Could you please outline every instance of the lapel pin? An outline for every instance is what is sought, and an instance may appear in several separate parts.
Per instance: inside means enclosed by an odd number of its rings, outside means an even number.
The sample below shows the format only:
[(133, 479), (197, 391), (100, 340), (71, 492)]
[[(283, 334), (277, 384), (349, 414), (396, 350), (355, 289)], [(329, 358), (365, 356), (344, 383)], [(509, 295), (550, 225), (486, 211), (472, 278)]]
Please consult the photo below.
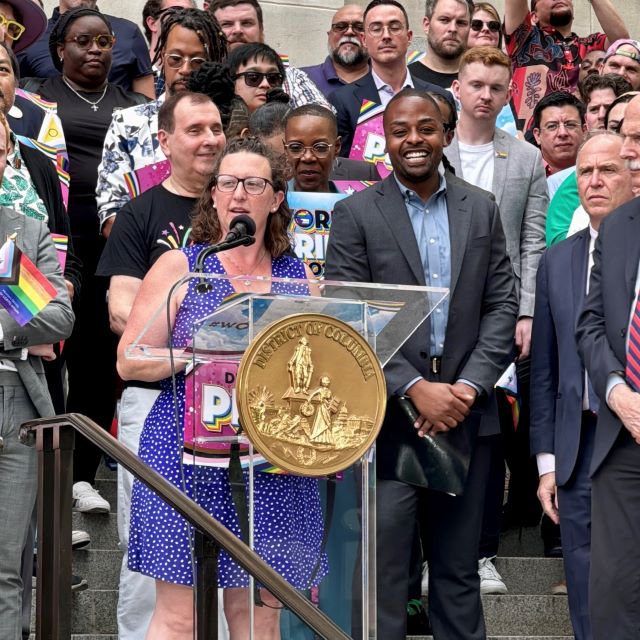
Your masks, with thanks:
[(507, 152), (500, 151), (496, 151), (496, 157), (502, 159), (506, 159), (508, 156)]

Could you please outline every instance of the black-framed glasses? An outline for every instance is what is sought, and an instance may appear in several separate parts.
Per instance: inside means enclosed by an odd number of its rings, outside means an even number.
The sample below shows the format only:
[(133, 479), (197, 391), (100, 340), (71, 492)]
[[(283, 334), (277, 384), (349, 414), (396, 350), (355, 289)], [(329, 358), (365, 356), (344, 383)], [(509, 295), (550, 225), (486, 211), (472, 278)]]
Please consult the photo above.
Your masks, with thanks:
[(363, 21), (342, 21), (340, 22), (334, 23), (330, 26), (333, 32), (341, 34), (346, 32), (350, 28), (356, 33), (362, 34), (365, 30)]
[(200, 68), (207, 60), (200, 56), (191, 57), (173, 53), (166, 53), (164, 56), (164, 62), (167, 67), (174, 69), (180, 69), (184, 65), (186, 61), (190, 69), (194, 71)]
[(116, 39), (114, 35), (110, 34), (99, 34), (95, 36), (88, 34), (79, 34), (65, 41), (66, 43), (73, 42), (81, 49), (89, 49), (94, 42), (100, 50), (109, 50), (113, 48)]
[(306, 150), (310, 150), (315, 157), (319, 159), (323, 159), (329, 156), (331, 149), (336, 145), (323, 142), (317, 142), (312, 145), (306, 146), (299, 142), (294, 142), (286, 143), (285, 141), (284, 145), (290, 155), (294, 158), (299, 158), (303, 156)]
[(0, 27), (4, 28), (8, 37), (14, 41), (18, 40), (23, 34), (25, 30), (25, 26), (18, 22), (14, 20), (8, 18), (1, 14), (0, 15)]
[(266, 73), (255, 71), (245, 71), (235, 75), (234, 80), (243, 77), (246, 85), (254, 88), (259, 86), (265, 78), (271, 88), (283, 86), (283, 76), (278, 72), (266, 72)]
[(268, 179), (260, 177), (251, 177), (239, 178), (233, 175), (219, 174), (215, 179), (215, 186), (217, 190), (223, 193), (229, 193), (235, 191), (239, 183), (242, 183), (245, 192), (250, 195), (260, 195), (264, 193), (267, 185), (271, 185), (275, 189), (273, 183)]
[(483, 28), (486, 25), (490, 32), (494, 33), (498, 33), (501, 29), (501, 25), (499, 21), (493, 20), (486, 22), (482, 20), (478, 19), (472, 19), (470, 24), (471, 30), (476, 32), (480, 32)]

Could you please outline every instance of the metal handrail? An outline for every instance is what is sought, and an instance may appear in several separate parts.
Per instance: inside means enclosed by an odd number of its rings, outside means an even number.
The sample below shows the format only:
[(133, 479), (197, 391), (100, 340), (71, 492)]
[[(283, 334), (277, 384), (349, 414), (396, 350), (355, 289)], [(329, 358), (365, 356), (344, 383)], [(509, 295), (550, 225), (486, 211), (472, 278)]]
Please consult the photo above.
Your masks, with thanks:
[[(92, 420), (81, 414), (72, 413), (29, 421), (21, 426), (20, 440), (26, 444), (33, 444), (36, 436), (39, 454), (66, 448), (60, 444), (64, 439), (64, 431), (73, 428), (128, 471), (159, 496), (197, 530), (227, 552), (232, 559), (321, 637), (330, 640), (351, 640), (349, 636), (321, 611), (293, 587), (243, 542), (202, 508), (157, 472), (142, 462), (140, 458), (115, 439)], [(48, 486), (43, 473), (39, 471), (39, 500), (45, 500), (44, 493), (52, 491), (52, 487)], [(60, 473), (63, 467), (58, 459), (57, 464), (51, 465)], [(43, 434), (48, 429), (54, 432), (52, 438), (48, 438)], [(42, 444), (47, 440), (51, 443), (49, 448)], [(52, 483), (58, 488), (61, 483), (57, 480)], [(70, 445), (66, 450), (73, 450), (73, 440)], [(61, 547), (65, 544), (63, 536), (60, 540)], [(48, 464), (45, 457), (40, 466)], [(45, 533), (39, 521), (40, 531)], [(53, 518), (61, 517), (54, 513)]]

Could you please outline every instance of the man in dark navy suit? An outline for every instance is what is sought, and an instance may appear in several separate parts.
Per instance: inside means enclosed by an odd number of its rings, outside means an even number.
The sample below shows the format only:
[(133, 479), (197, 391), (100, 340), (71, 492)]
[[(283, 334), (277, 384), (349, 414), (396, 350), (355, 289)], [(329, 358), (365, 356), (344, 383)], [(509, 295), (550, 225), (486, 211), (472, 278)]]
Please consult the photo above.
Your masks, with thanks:
[(372, 0), (365, 9), (363, 42), (370, 56), (371, 70), (359, 79), (334, 91), (329, 98), (336, 110), (338, 121), (338, 131), (342, 143), (340, 155), (348, 158), (363, 101), (369, 101), (386, 106), (393, 96), (406, 87), (413, 87), (442, 94), (451, 101), (451, 94), (435, 85), (412, 77), (408, 70), (406, 62), (407, 51), (412, 39), (407, 12), (401, 4), (395, 0)]
[(591, 483), (589, 471), (596, 431), (598, 402), (577, 351), (575, 330), (587, 292), (595, 242), (601, 221), (613, 210), (632, 198), (630, 173), (620, 155), (623, 139), (610, 131), (597, 131), (582, 145), (577, 158), (577, 177), (580, 202), (589, 215), (590, 226), (547, 250), (539, 264), (532, 336), (530, 449), (536, 454), (540, 476), (538, 495), (546, 514), (556, 523), (560, 523), (571, 618), (576, 640), (592, 640), (588, 608), (588, 593), (591, 541)]
[[(590, 289), (577, 328), (578, 348), (600, 402), (597, 427), (590, 469), (592, 484), (591, 572), (589, 585), (590, 619), (594, 640), (637, 640), (640, 627), (640, 544), (640, 362), (639, 358), (640, 312), (638, 305), (640, 250), (640, 206), (636, 198), (617, 209), (602, 222), (595, 247)], [(622, 128), (624, 143), (619, 155), (626, 160), (631, 173), (632, 191), (640, 195), (640, 98), (636, 97), (628, 106)]]

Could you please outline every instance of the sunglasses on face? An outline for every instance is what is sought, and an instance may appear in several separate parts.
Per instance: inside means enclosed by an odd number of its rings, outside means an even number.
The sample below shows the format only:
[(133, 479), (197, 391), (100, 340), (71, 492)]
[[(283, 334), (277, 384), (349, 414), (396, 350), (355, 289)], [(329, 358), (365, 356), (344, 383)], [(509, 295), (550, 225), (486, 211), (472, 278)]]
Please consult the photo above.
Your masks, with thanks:
[(471, 24), (471, 30), (476, 32), (480, 32), (483, 28), (486, 25), (490, 32), (494, 33), (498, 33), (501, 29), (501, 25), (499, 21), (493, 20), (486, 22), (482, 20), (478, 19), (473, 19), (470, 24)]
[(360, 21), (349, 22), (346, 21), (334, 23), (330, 26), (333, 32), (341, 34), (346, 32), (350, 28), (356, 33), (364, 34), (364, 23)]
[(278, 72), (270, 72), (264, 73), (256, 71), (247, 71), (236, 74), (234, 80), (243, 77), (246, 85), (254, 88), (259, 87), (263, 80), (266, 79), (270, 87), (280, 87), (283, 82), (283, 76)]
[(25, 30), (25, 26), (14, 20), (9, 19), (4, 16), (0, 14), (0, 27), (4, 28), (8, 37), (12, 40), (15, 41), (21, 37)]
[(90, 34), (79, 34), (65, 41), (66, 43), (75, 42), (78, 47), (82, 49), (89, 49), (94, 42), (100, 50), (108, 50), (112, 49), (115, 42), (115, 37), (110, 34), (100, 34), (92, 37)]

